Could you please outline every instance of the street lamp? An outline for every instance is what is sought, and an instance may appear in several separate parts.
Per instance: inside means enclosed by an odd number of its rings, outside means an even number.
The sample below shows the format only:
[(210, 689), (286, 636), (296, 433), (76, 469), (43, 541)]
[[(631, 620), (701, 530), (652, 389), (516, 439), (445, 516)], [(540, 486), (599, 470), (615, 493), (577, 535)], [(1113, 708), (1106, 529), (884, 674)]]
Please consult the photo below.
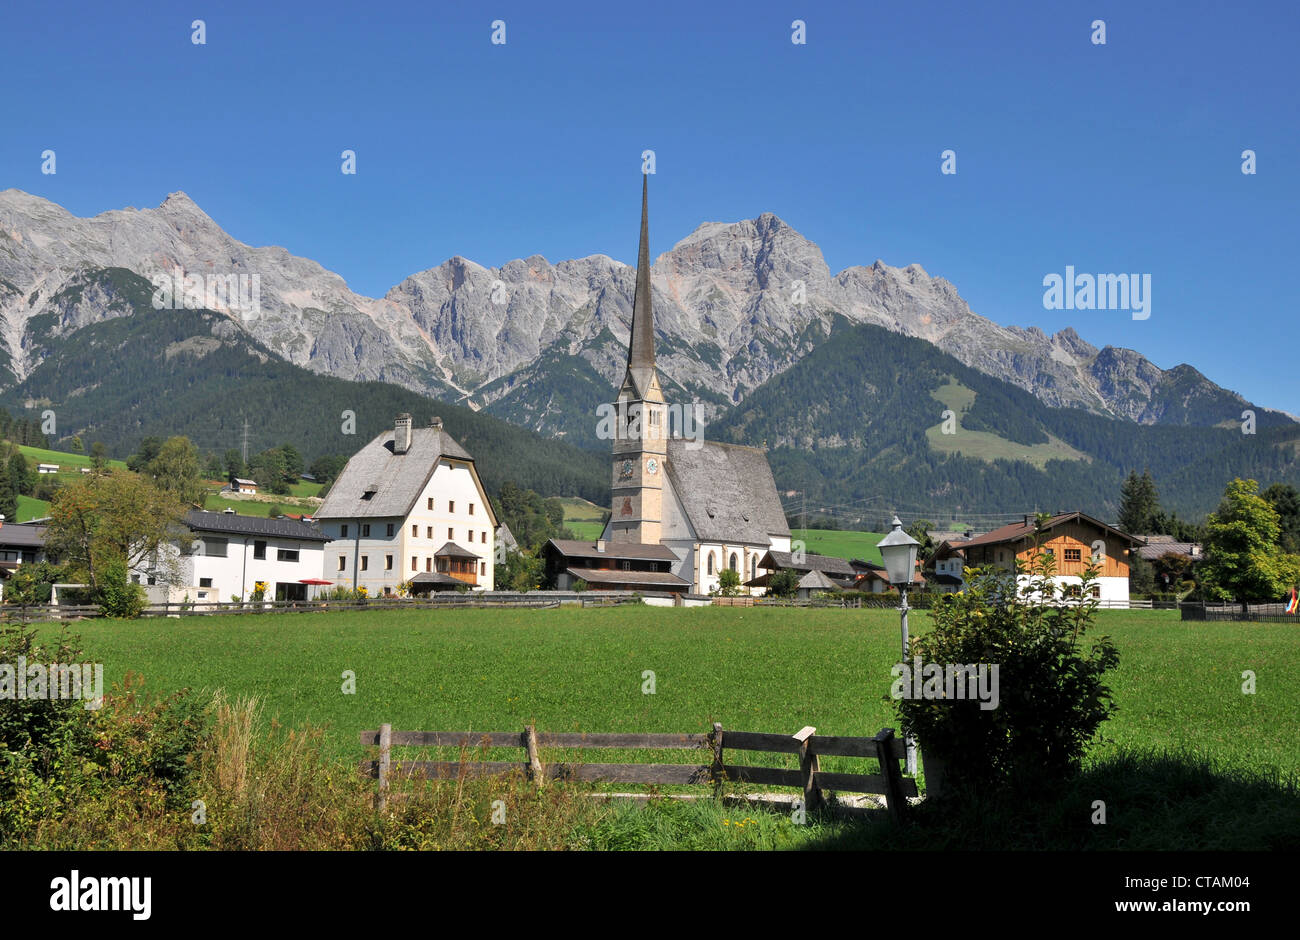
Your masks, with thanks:
[[(914, 580), (915, 566), (920, 543), (905, 532), (897, 515), (892, 518), (892, 530), (878, 544), (889, 582), (899, 589), (901, 601), (900, 611), (901, 615), (902, 661), (908, 663), (909, 646), (907, 588)], [(905, 738), (906, 750), (906, 766), (908, 774), (916, 775), (916, 748), (914, 739), (908, 734)]]

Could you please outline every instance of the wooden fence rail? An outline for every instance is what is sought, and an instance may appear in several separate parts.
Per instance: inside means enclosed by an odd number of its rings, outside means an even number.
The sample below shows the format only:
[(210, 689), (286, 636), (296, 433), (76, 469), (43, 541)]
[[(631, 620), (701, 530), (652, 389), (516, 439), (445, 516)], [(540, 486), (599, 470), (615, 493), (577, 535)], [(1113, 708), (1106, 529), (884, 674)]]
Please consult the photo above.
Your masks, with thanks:
[[(394, 775), (446, 779), (520, 772), (540, 785), (549, 780), (599, 781), (616, 783), (675, 785), (710, 784), (716, 791), (726, 782), (792, 787), (803, 791), (804, 807), (813, 810), (826, 803), (825, 790), (884, 795), (894, 821), (903, 821), (908, 798), (917, 796), (916, 780), (902, 776), (899, 762), (906, 759), (906, 745), (887, 727), (873, 737), (818, 736), (810, 725), (792, 735), (725, 730), (716, 722), (711, 733), (697, 734), (547, 733), (526, 725), (522, 732), (463, 732), (393, 731), (390, 725), (359, 733), (361, 744), (380, 748), (377, 758), (360, 762), (361, 774), (377, 779), (377, 806), (386, 807), (389, 785)], [(709, 750), (712, 759), (706, 764), (606, 763), (544, 763), (541, 759), (542, 748), (663, 750), (670, 749)], [(525, 750), (525, 761), (391, 761), (392, 747), (448, 747), (492, 749), (515, 748)], [(727, 750), (798, 754), (800, 769), (729, 764), (723, 759)], [(836, 756), (872, 759), (879, 764), (879, 774), (822, 772), (819, 757)]]

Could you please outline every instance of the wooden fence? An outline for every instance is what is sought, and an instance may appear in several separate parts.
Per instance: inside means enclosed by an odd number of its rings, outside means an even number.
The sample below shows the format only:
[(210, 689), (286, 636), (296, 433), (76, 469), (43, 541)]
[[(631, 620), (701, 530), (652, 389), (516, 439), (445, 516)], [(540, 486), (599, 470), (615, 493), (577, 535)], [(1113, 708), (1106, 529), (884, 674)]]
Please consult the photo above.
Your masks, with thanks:
[[(624, 734), (544, 733), (526, 725), (522, 732), (463, 732), (393, 731), (390, 724), (360, 733), (361, 744), (379, 748), (377, 759), (361, 761), (360, 772), (377, 780), (377, 806), (386, 807), (389, 785), (394, 775), (444, 779), (520, 772), (541, 786), (547, 780), (603, 781), (616, 783), (674, 785), (709, 784), (717, 791), (727, 782), (797, 788), (802, 791), (805, 809), (814, 810), (826, 802), (825, 790), (884, 795), (891, 815), (897, 823), (905, 819), (906, 799), (918, 795), (915, 779), (903, 777), (899, 762), (906, 759), (906, 745), (887, 727), (873, 737), (818, 736), (811, 725), (792, 735), (724, 730), (718, 723), (706, 734)], [(706, 764), (600, 763), (544, 763), (542, 748), (591, 749), (673, 749), (710, 750), (711, 762)], [(525, 761), (392, 761), (392, 747), (517, 748), (525, 751)], [(727, 750), (797, 754), (799, 770), (725, 763)], [(878, 774), (832, 773), (820, 770), (820, 757), (839, 756), (877, 760)]]
[[(407, 610), (494, 607), (527, 608), (555, 608), (564, 603), (576, 603), (582, 606), (612, 606), (640, 602), (629, 592), (601, 592), (599, 598), (589, 594), (536, 591), (524, 593), (504, 592), (451, 593), (421, 598), (376, 597), (365, 600), (333, 600), (241, 602), (197, 602), (149, 603), (140, 615), (147, 617), (184, 617), (238, 614), (253, 615), (277, 612), (305, 612), (364, 610)], [(41, 621), (100, 617), (103, 613), (98, 605), (30, 605), (26, 607), (6, 604), (0, 607), (0, 621)]]

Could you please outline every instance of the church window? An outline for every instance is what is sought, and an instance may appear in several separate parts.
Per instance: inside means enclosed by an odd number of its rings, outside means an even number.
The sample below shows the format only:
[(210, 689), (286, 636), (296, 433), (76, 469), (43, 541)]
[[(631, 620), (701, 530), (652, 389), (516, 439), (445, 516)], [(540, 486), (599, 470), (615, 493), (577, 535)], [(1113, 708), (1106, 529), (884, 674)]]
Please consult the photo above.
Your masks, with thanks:
[(737, 563), (737, 556), (734, 552), (730, 554), (729, 566), (730, 570), (738, 572)]
[(751, 580), (757, 577), (756, 571), (757, 561), (757, 554), (751, 556), (750, 561), (750, 576)]
[(712, 552), (710, 552), (707, 557), (707, 572), (710, 576), (714, 574), (714, 556)]

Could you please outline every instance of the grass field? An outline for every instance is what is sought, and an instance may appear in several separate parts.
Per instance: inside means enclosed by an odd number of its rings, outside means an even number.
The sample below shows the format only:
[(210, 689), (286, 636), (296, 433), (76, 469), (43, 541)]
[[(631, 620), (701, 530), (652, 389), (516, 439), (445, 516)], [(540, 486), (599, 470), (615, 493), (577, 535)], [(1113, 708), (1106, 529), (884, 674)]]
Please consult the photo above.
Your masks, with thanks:
[(20, 494), (17, 498), (18, 516), (18, 522), (24, 522), (47, 516), (49, 511), (49, 502)]
[[(24, 445), (20, 445), (19, 450), (31, 463), (43, 463), (56, 464), (62, 467), (91, 467), (91, 456), (87, 453), (81, 454), (44, 449)], [(126, 463), (121, 460), (110, 460), (109, 465), (115, 469), (126, 469)]]
[(210, 493), (204, 500), (204, 508), (213, 511), (221, 511), (227, 508), (232, 508), (239, 514), (254, 516), (267, 517), (272, 506), (278, 504), (284, 511), (310, 515), (320, 504), (289, 497), (278, 497), (273, 501), (229, 498)]
[(792, 528), (791, 533), (792, 540), (804, 540), (806, 552), (851, 560), (855, 558), (881, 564), (881, 556), (876, 546), (884, 534), (877, 533), (841, 530)]
[(580, 539), (597, 539), (603, 530), (603, 519), (608, 511), (587, 500), (577, 497), (562, 497), (561, 501), (564, 507), (564, 525), (568, 528)]
[(958, 383), (948, 383), (935, 390), (931, 396), (956, 415), (956, 433), (943, 433), (943, 421), (926, 430), (927, 441), (932, 449), (940, 453), (960, 453), (965, 456), (986, 461), (1002, 459), (1028, 462), (1042, 470), (1050, 459), (1088, 461), (1088, 457), (1050, 434), (1048, 443), (1031, 445), (1017, 443), (990, 432), (970, 430), (962, 426), (961, 417), (970, 407), (976, 395), (972, 390)]
[[(613, 609), (499, 610), (316, 613), (83, 623), (79, 626), (87, 655), (104, 663), (106, 684), (118, 683), (128, 670), (145, 676), (146, 688), (163, 693), (184, 687), (259, 697), (281, 722), (328, 724), (327, 747), (341, 759), (361, 756), (357, 732), (389, 721), (398, 730), (514, 730), (529, 722), (548, 731), (703, 732), (716, 720), (733, 729), (792, 733), (808, 723), (824, 734), (866, 735), (897, 723), (887, 697), (899, 643), (897, 614), (888, 610), (675, 609), (626, 607)], [(1244, 769), (1300, 770), (1300, 647), (1295, 626), (1273, 624), (1185, 624), (1171, 611), (1100, 611), (1097, 630), (1114, 636), (1122, 661), (1111, 682), (1120, 712), (1103, 727), (1108, 742), (1093, 749), (1093, 759), (1123, 747), (1173, 747)], [(1243, 695), (1241, 673), (1249, 668), (1257, 675), (1257, 694)], [(343, 671), (356, 672), (356, 695), (341, 694)], [(643, 671), (655, 671), (656, 694), (642, 694)], [(925, 615), (913, 614), (913, 631), (926, 629)]]

